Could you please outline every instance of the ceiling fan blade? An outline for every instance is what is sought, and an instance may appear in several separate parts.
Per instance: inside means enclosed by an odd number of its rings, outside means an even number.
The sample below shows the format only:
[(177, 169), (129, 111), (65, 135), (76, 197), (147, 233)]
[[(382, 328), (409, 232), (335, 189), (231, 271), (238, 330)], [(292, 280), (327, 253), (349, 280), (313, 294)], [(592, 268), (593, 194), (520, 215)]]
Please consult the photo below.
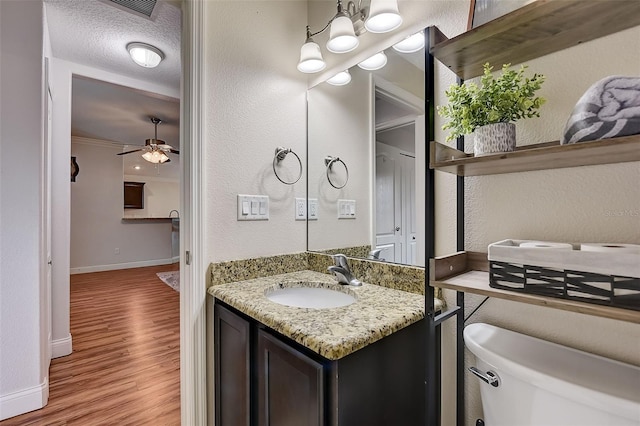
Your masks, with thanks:
[(172, 162), (171, 161), (170, 157), (169, 159), (167, 159), (164, 163)]
[(133, 150), (120, 153), (116, 154), (117, 155), (123, 155), (135, 152), (141, 151), (144, 149), (135, 149), (137, 150)]
[(178, 154), (180, 154), (179, 150), (174, 149), (170, 149), (169, 152), (176, 154), (180, 155)]

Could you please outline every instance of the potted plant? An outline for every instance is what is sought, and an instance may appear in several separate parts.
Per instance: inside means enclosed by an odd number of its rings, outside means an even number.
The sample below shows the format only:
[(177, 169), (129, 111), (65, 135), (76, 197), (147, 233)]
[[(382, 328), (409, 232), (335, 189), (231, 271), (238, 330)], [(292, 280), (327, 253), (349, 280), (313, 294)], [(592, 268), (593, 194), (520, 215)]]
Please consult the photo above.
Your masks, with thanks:
[(478, 156), (498, 152), (513, 151), (515, 147), (515, 121), (522, 118), (539, 117), (539, 108), (546, 100), (535, 95), (546, 78), (542, 75), (536, 73), (530, 79), (524, 76), (526, 66), (522, 65), (518, 71), (510, 69), (510, 64), (503, 65), (501, 75), (494, 77), (490, 66), (487, 62), (483, 67), (484, 73), (480, 80), (481, 86), (469, 81), (463, 85), (454, 84), (445, 92), (449, 101), (448, 105), (436, 107), (439, 115), (450, 120), (443, 126), (443, 130), (451, 129), (447, 142), (465, 134), (474, 134), (474, 154)]

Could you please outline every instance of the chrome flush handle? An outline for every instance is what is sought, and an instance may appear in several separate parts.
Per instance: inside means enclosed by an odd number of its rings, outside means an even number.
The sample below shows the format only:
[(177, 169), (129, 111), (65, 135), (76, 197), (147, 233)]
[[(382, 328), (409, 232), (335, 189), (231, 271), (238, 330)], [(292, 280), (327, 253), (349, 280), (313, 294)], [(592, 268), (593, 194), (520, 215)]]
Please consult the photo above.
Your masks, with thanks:
[(500, 383), (499, 377), (496, 373), (492, 371), (488, 371), (484, 373), (475, 367), (469, 367), (469, 371), (479, 378), (483, 381), (489, 384), (494, 387), (498, 387)]

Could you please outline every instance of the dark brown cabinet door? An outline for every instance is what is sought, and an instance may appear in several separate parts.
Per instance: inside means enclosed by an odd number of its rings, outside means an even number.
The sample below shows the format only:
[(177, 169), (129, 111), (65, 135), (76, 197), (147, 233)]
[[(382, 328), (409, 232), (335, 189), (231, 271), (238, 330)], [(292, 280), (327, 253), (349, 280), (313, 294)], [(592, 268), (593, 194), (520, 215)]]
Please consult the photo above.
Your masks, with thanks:
[(323, 366), (263, 330), (259, 330), (258, 335), (258, 418), (260, 426), (324, 426), (324, 381)]
[(217, 426), (250, 426), (251, 401), (250, 388), (251, 370), (250, 323), (217, 303), (214, 310), (215, 332), (215, 371), (216, 403), (215, 413)]

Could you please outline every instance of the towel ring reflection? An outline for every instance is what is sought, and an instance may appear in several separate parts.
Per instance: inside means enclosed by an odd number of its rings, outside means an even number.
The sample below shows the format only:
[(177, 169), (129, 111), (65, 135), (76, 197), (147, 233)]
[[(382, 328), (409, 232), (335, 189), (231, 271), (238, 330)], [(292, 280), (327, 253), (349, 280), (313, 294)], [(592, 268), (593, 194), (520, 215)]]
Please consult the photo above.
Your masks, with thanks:
[[(276, 177), (279, 181), (287, 185), (292, 185), (298, 182), (302, 175), (303, 169), (302, 171), (303, 166), (300, 158), (291, 148), (287, 149), (281, 147), (277, 147), (275, 151), (273, 162), (273, 170)], [(282, 179), (278, 174), (276, 170), (276, 164), (284, 160), (289, 153), (293, 154), (299, 162), (299, 173), (297, 177), (294, 181), (289, 182)]]
[[(341, 189), (345, 187), (349, 179), (349, 173), (346, 163), (338, 157), (327, 156), (324, 160), (326, 167), (326, 175), (329, 183), (333, 187), (337, 189)], [(338, 162), (342, 163), (345, 169), (346, 175), (345, 183), (340, 186), (336, 185), (332, 181), (330, 176), (330, 172), (332, 168), (334, 163), (338, 163)]]

